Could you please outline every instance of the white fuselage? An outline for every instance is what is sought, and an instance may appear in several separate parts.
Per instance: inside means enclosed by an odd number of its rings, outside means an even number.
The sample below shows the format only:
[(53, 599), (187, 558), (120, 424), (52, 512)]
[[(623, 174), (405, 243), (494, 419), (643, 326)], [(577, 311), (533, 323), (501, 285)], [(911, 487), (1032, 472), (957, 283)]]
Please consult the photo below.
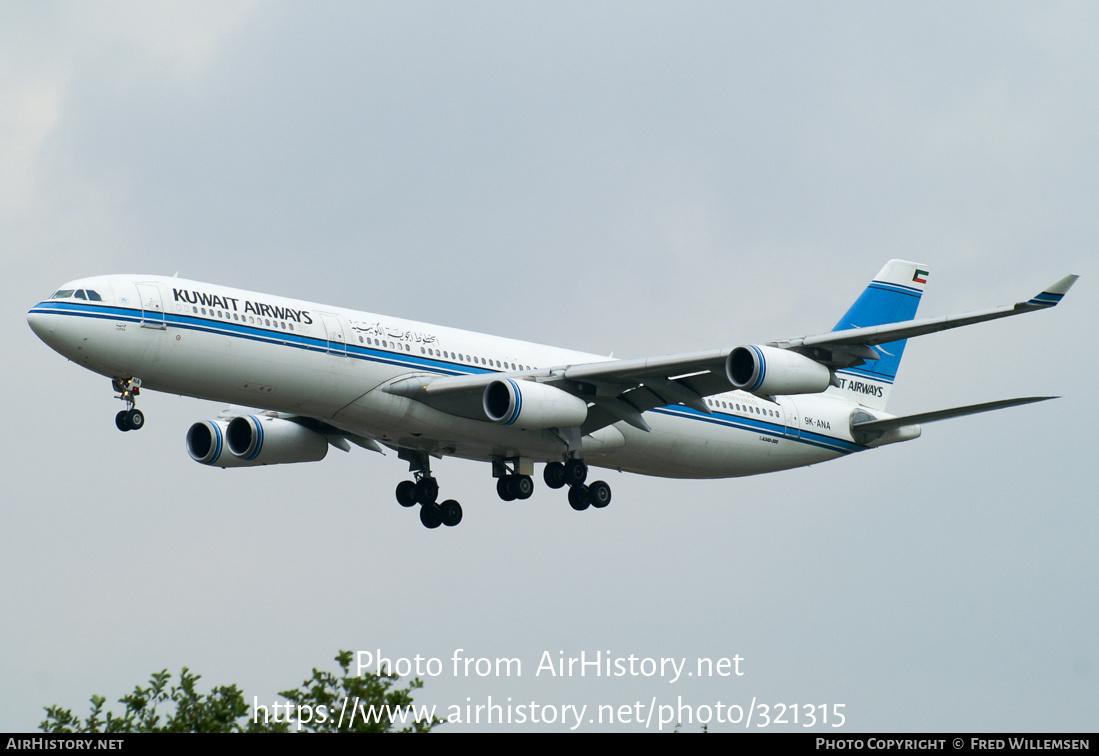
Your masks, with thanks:
[[(34, 306), (27, 317), (34, 331), (54, 349), (80, 365), (108, 377), (139, 377), (143, 388), (310, 417), (390, 446), (481, 460), (524, 457), (540, 462), (561, 458), (565, 446), (553, 431), (521, 429), (449, 414), (412, 399), (382, 390), (388, 383), (414, 375), (451, 375), (524, 372), (534, 375), (564, 366), (607, 361), (605, 357), (374, 314), (173, 278), (121, 275), (90, 278), (66, 284), (65, 290), (95, 290), (101, 300), (50, 299)], [(856, 405), (830, 393), (766, 400), (740, 391), (707, 397), (711, 415), (678, 404), (646, 411), (649, 433), (621, 422), (583, 437), (583, 456), (591, 465), (664, 477), (713, 478), (748, 475), (812, 464), (864, 449), (851, 438), (849, 420)]]

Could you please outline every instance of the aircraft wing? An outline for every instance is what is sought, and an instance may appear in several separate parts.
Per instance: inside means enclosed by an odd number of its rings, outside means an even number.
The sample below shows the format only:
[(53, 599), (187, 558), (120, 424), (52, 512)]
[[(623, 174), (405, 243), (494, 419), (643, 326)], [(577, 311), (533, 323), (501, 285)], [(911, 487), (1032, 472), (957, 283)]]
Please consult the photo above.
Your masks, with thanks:
[(425, 373), (408, 376), (386, 386), (385, 391), (415, 399), (442, 411), (474, 419), (485, 419), (482, 400), (486, 386), (497, 380), (530, 380), (551, 385), (587, 400), (592, 405), (582, 431), (589, 433), (622, 420), (644, 430), (650, 429), (640, 414), (655, 407), (682, 404), (710, 414), (703, 397), (733, 389), (725, 374), (725, 363), (732, 348), (631, 360), (615, 360), (524, 371), (445, 377)]
[[(642, 413), (658, 407), (681, 404), (712, 415), (704, 397), (733, 390), (726, 366), (735, 347), (639, 359), (601, 361), (525, 371), (456, 376), (440, 376), (428, 373), (411, 374), (386, 386), (384, 391), (418, 400), (437, 409), (463, 417), (484, 420), (483, 398), (486, 387), (497, 380), (528, 380), (547, 383), (589, 402), (589, 414), (581, 429), (584, 435), (620, 421), (646, 431), (650, 429)], [(832, 369), (855, 366), (880, 358), (873, 346), (994, 319), (1026, 313), (1055, 306), (1078, 278), (1070, 274), (1030, 299), (1013, 305), (941, 317), (912, 320), (770, 342), (766, 345), (798, 352)]]
[(767, 345), (799, 352), (834, 368), (855, 366), (867, 359), (878, 359), (871, 347), (882, 344), (995, 319), (1022, 314), (1052, 307), (1058, 304), (1077, 279), (1078, 275), (1068, 275), (1028, 300), (1012, 305), (940, 317), (912, 320), (870, 327), (836, 330), (822, 334), (772, 342)]

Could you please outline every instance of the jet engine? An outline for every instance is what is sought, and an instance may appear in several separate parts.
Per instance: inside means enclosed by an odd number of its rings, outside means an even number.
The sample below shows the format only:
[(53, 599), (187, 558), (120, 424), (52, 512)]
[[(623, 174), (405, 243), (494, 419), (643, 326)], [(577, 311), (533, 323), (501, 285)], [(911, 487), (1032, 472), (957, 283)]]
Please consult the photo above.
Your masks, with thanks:
[(734, 388), (759, 395), (783, 395), (817, 393), (823, 392), (830, 384), (831, 374), (827, 367), (807, 357), (792, 351), (765, 346), (750, 345), (734, 348), (726, 360), (726, 375)]
[(186, 444), (188, 452), (192, 459), (200, 463), (219, 467), (240, 466), (235, 457), (229, 453), (224, 444), (225, 431), (228, 425), (228, 421), (222, 420), (208, 420), (194, 423), (189, 429), (186, 436)]
[(324, 435), (308, 429), (293, 421), (270, 417), (243, 416), (227, 420), (213, 420), (198, 422), (192, 425), (187, 434), (186, 441), (188, 451), (193, 460), (204, 464), (225, 468), (316, 461), (323, 459), (327, 455), (328, 443)]
[(489, 420), (505, 425), (511, 425), (525, 429), (540, 429), (576, 427), (582, 425), (587, 416), (587, 403), (582, 399), (550, 385), (530, 381), (503, 379), (494, 381), (487, 386), (483, 395), (483, 409)]

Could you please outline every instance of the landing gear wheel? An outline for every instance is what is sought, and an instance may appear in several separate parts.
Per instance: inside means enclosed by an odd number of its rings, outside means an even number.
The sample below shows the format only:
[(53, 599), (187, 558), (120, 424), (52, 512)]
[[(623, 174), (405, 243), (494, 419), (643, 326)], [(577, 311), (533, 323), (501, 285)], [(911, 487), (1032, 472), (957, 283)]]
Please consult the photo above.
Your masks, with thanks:
[(399, 483), (396, 488), (396, 498), (399, 504), (403, 507), (410, 507), (416, 504), (416, 484), (412, 481), (406, 480)]
[(529, 499), (533, 493), (534, 487), (532, 477), (525, 475), (512, 476), (512, 482), (509, 488), (514, 491), (517, 499), (522, 500)]
[(554, 461), (547, 463), (544, 469), (544, 480), (547, 486), (552, 489), (558, 489), (562, 487), (566, 484), (564, 463)]
[(442, 524), (451, 527), (458, 525), (462, 521), (463, 512), (459, 503), (454, 500), (445, 500), (438, 508), (440, 512)]
[(578, 486), (583, 484), (587, 476), (587, 465), (582, 459), (576, 458), (571, 458), (564, 464), (565, 482), (570, 486)]
[(439, 491), (439, 487), (437, 481), (432, 477), (422, 477), (415, 484), (416, 501), (425, 506), (432, 505), (436, 503)]
[(500, 498), (504, 501), (512, 501), (517, 498), (514, 492), (512, 492), (510, 484), (511, 476), (504, 476), (497, 479), (497, 492)]
[(604, 508), (611, 502), (611, 490), (609, 485), (603, 481), (595, 481), (587, 487), (587, 492), (591, 505), (596, 508)]
[(588, 508), (591, 502), (589, 497), (587, 488), (582, 485), (576, 485), (569, 488), (568, 498), (570, 506), (577, 511), (582, 511)]
[(433, 503), (431, 504), (422, 504), (420, 510), (420, 518), (421, 522), (426, 528), (431, 529), (438, 528), (442, 523), (442, 515), (438, 506)]
[(144, 414), (136, 408), (136, 397), (140, 392), (141, 380), (136, 378), (112, 378), (112, 387), (119, 395), (115, 397), (125, 402), (126, 410), (119, 412), (116, 416), (116, 427), (121, 431), (140, 430), (144, 425)]

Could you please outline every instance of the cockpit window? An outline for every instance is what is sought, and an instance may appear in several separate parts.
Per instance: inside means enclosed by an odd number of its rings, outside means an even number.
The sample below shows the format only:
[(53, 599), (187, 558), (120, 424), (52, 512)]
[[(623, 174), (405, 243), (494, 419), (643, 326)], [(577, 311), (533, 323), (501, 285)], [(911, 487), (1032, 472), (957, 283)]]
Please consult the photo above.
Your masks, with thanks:
[(59, 290), (49, 298), (55, 300), (74, 298), (79, 300), (94, 301), (98, 302), (103, 301), (101, 296), (98, 292), (88, 289), (83, 289), (77, 290), (68, 289), (64, 290)]

